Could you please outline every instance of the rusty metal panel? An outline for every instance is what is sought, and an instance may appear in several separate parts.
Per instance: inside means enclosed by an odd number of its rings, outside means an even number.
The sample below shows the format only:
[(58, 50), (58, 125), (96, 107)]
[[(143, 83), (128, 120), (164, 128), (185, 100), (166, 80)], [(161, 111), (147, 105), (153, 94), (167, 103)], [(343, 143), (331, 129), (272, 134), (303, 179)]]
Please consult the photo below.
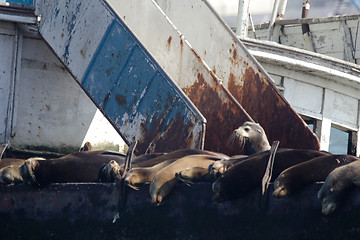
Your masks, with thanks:
[(222, 152), (228, 155), (232, 155), (241, 153), (239, 150), (227, 145), (226, 143), (233, 130), (239, 127), (244, 121), (251, 120), (251, 118), (237, 101), (233, 97), (217, 77), (199, 55), (197, 51), (187, 39), (167, 17), (157, 5), (154, 1), (145, 1), (137, 0), (129, 2), (128, 0), (108, 0), (106, 1), (113, 10), (126, 24), (169, 76), (182, 89), (204, 116), (207, 120), (207, 129), (205, 137), (205, 149), (209, 150)]
[(186, 0), (182, 1), (172, 0), (156, 0), (160, 7), (185, 36), (197, 51), (199, 55), (222, 81), (225, 86), (256, 122), (259, 122), (265, 130), (270, 141), (280, 140), (280, 147), (298, 148), (319, 149), (319, 142), (315, 134), (311, 131), (300, 117), (285, 99), (277, 90), (268, 74), (247, 50), (231, 30), (216, 13), (206, 1), (196, 0)]
[(82, 88), (128, 143), (138, 140), (137, 152), (169, 151), (181, 148), (203, 148), (206, 120), (191, 102), (162, 69), (124, 23), (101, 1), (49, 1), (45, 0), (39, 5), (41, 16), (40, 33)]

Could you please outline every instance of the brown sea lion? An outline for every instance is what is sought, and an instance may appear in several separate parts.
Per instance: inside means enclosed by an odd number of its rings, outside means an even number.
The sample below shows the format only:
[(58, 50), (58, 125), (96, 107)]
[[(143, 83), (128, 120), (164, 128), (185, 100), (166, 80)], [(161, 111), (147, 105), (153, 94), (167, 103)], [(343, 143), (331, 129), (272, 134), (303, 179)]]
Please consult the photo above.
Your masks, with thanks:
[(98, 175), (98, 181), (101, 182), (114, 182), (117, 180), (121, 180), (121, 166), (114, 160), (112, 160), (108, 163), (103, 165), (100, 169)]
[(241, 148), (238, 150), (243, 150), (242, 154), (246, 155), (250, 155), (268, 150), (270, 150), (270, 145), (265, 132), (263, 128), (257, 123), (248, 121), (244, 123), (238, 128), (234, 130), (228, 141), (228, 144), (235, 144)]
[[(3, 162), (0, 163), (0, 184), (13, 184), (22, 183), (23, 181), (19, 171), (19, 167), (26, 161), (24, 159), (10, 158), (5, 158)], [(45, 160), (44, 158), (38, 157), (29, 158), (30, 160), (34, 159), (39, 160)]]
[(217, 161), (210, 165), (208, 171), (211, 176), (215, 179), (219, 177), (227, 170), (233, 166), (241, 161), (245, 160), (254, 156), (258, 154), (268, 154), (268, 152), (264, 152), (260, 153), (257, 153), (250, 156), (246, 155), (238, 155), (232, 156), (228, 159), (224, 159)]
[(321, 156), (299, 164), (293, 166), (281, 172), (277, 178), (274, 182), (274, 190), (272, 196), (276, 198), (281, 198), (292, 194), (301, 191), (303, 188), (312, 183), (321, 181), (325, 181), (326, 177), (336, 168), (350, 163), (354, 161), (360, 160), (360, 159), (354, 156), (350, 155), (329, 155), (327, 156)]
[(2, 158), (0, 164), (0, 168), (1, 168), (11, 165), (22, 165), (24, 163), (25, 159), (15, 158)]
[(211, 182), (215, 180), (215, 178), (209, 174), (208, 167), (202, 167), (199, 166), (195, 167), (189, 167), (182, 170), (177, 173), (176, 174), (175, 176), (181, 181), (185, 183), (190, 184), (197, 182)]
[(23, 181), (23, 180), (19, 172), (19, 167), (22, 165), (10, 165), (0, 169), (0, 184), (13, 184), (22, 183)]
[(348, 164), (337, 168), (332, 171), (327, 177), (324, 183), (320, 189), (318, 193), (318, 198), (321, 202), (322, 206), (322, 212), (324, 215), (328, 215), (334, 212), (339, 204), (343, 199), (355, 186), (353, 182), (356, 177), (360, 175), (360, 161), (355, 161)]
[[(159, 168), (162, 165), (152, 168), (154, 166), (161, 163), (166, 162), (170, 160), (174, 161), (185, 156), (191, 155), (202, 154), (208, 154), (221, 157), (219, 158), (229, 158), (228, 156), (221, 153), (203, 150), (193, 149), (183, 149), (170, 152), (165, 154), (163, 153), (150, 154), (142, 155), (133, 159), (132, 164), (132, 169), (146, 168), (143, 171), (144, 177), (139, 176), (130, 181), (130, 174), (128, 178), (129, 182), (128, 181), (130, 187), (136, 187), (142, 184), (147, 183), (149, 176), (153, 176)], [(112, 166), (103, 166), (99, 173), (99, 178), (103, 181), (111, 182), (112, 180), (107, 178), (107, 176), (116, 175), (116, 173), (112, 172), (105, 172), (108, 171), (117, 171), (117, 167), (112, 168)], [(120, 165), (120, 176), (123, 172), (123, 167), (124, 166)], [(136, 172), (138, 173), (142, 172), (137, 170)], [(135, 175), (134, 171), (132, 171), (133, 175)], [(131, 181), (133, 184), (132, 186)]]
[(360, 175), (358, 176), (353, 179), (353, 183), (358, 187), (360, 187)]
[(26, 160), (24, 164), (20, 168), (20, 173), (25, 182), (40, 186), (46, 185), (52, 183), (82, 182), (96, 182), (98, 178), (98, 173), (101, 166), (113, 160), (120, 164), (124, 164), (125, 159), (125, 155), (118, 152), (106, 150), (102, 150), (100, 151), (89, 151), (77, 152), (58, 158), (46, 160)]
[[(212, 187), (214, 192), (213, 200), (216, 202), (221, 202), (229, 200), (234, 200), (243, 196), (247, 193), (260, 185), (266, 168), (269, 156), (269, 150), (249, 158), (238, 163), (226, 171), (213, 183)], [(319, 156), (328, 155), (328, 153), (312, 150), (285, 149), (283, 148), (277, 151), (274, 162), (272, 175), (272, 179), (274, 179), (285, 169), (297, 164)]]
[(222, 159), (222, 157), (213, 155), (205, 154), (201, 154), (199, 155), (190, 155), (179, 159), (167, 166), (163, 168), (159, 171), (157, 173), (152, 180), (149, 189), (150, 195), (152, 199), (152, 203), (157, 205), (161, 203), (164, 197), (166, 197), (172, 190), (176, 184), (180, 180), (176, 176), (177, 173), (181, 171), (190, 167), (199, 167), (207, 169), (210, 164), (215, 161)]
[(130, 187), (136, 190), (138, 190), (139, 186), (143, 185), (144, 184), (149, 184), (157, 173), (159, 171), (163, 168), (178, 160), (178, 158), (174, 159), (170, 159), (162, 162), (150, 167), (144, 167), (134, 168), (127, 173), (124, 177), (125, 184), (126, 184)]
[(177, 159), (190, 155), (203, 154), (207, 154), (217, 156), (220, 158), (227, 159), (230, 157), (226, 155), (221, 153), (211, 151), (195, 149), (180, 149), (182, 150), (178, 150), (171, 152), (167, 153), (159, 157), (154, 158), (149, 160), (150, 161), (139, 162), (133, 161), (133, 168), (144, 167), (150, 167), (167, 160), (172, 159)]
[(84, 143), (83, 147), (81, 147), (79, 151), (81, 152), (82, 151), (92, 151), (92, 144), (89, 142), (85, 142), (87, 143)]
[[(98, 180), (101, 182), (115, 182), (116, 179), (121, 180), (124, 170), (123, 165), (119, 165), (116, 161), (112, 160), (108, 163), (103, 165), (100, 169), (98, 175)], [(136, 157), (131, 161), (133, 162), (138, 163), (150, 160), (151, 159), (164, 155), (166, 153), (154, 153), (150, 154), (146, 154)]]

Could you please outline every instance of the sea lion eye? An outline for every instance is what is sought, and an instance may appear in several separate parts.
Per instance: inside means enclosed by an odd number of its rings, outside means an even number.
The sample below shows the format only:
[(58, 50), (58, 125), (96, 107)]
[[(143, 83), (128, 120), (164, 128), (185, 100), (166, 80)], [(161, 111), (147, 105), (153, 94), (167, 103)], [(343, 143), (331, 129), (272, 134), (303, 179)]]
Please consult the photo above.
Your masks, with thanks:
[(250, 128), (246, 127), (244, 130), (247, 132), (250, 131)]

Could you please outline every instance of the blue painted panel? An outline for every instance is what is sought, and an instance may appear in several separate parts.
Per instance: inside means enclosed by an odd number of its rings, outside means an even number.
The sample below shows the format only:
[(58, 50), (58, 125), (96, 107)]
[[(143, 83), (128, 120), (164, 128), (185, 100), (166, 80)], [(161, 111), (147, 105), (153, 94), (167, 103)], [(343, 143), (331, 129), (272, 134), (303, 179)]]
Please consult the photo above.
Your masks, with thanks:
[[(135, 140), (139, 140), (138, 148), (140, 152), (149, 151), (168, 151), (180, 147), (184, 148), (194, 141), (190, 134), (199, 125), (203, 126), (205, 121), (201, 115), (195, 116), (196, 109), (183, 98), (182, 93), (168, 77), (143, 47), (120, 20), (114, 19), (108, 28), (98, 48), (81, 81), (83, 87), (99, 107), (120, 131), (124, 138), (131, 142)], [(159, 144), (159, 140), (168, 143), (168, 145)], [(197, 139), (198, 145), (201, 148), (201, 140)], [(128, 128), (137, 128), (132, 130)]]
[(4, 2), (15, 3), (26, 5), (34, 5), (34, 1), (32, 0), (0, 0), (0, 2)]

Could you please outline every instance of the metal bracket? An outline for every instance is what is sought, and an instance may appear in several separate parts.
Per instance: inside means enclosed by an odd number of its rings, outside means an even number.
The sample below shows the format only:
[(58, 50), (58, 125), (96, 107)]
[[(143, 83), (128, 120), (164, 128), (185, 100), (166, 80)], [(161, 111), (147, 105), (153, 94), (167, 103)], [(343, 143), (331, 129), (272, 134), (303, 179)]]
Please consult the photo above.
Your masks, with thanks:
[(276, 153), (279, 145), (279, 141), (274, 141), (271, 146), (269, 158), (267, 166), (262, 180), (262, 193), (261, 204), (261, 208), (264, 208), (266, 203), (267, 198), (267, 194), (269, 185), (272, 175), (274, 162), (275, 156)]

